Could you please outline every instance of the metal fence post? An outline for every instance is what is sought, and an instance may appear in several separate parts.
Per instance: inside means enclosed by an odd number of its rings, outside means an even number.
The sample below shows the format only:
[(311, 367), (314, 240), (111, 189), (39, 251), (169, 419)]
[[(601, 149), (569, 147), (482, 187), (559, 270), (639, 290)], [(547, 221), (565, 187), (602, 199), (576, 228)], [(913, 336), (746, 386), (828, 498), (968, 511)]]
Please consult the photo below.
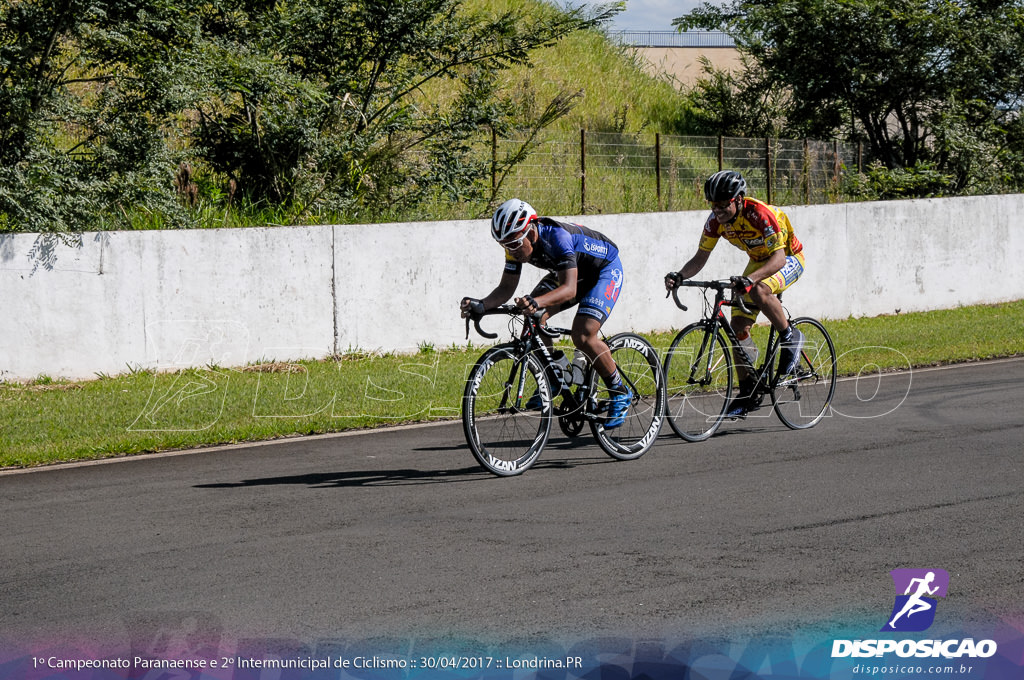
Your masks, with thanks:
[(491, 188), (492, 194), (496, 188), (497, 156), (497, 138), (496, 129), (491, 125)]
[(581, 214), (586, 214), (586, 133), (585, 129), (580, 129), (580, 176), (581, 198), (581, 206), (580, 210)]
[(772, 186), (773, 182), (771, 152), (771, 146), (770, 137), (765, 137), (765, 163), (767, 192), (767, 203), (773, 203), (773, 193)]
[(724, 167), (724, 139), (722, 135), (718, 135), (718, 150), (717, 148), (718, 155), (718, 171), (722, 171)]
[(837, 188), (840, 181), (841, 168), (840, 170), (839, 142), (838, 139), (834, 139), (833, 143), (834, 165), (834, 181)]
[(660, 133), (655, 133), (655, 165), (656, 187), (657, 206), (659, 213), (662, 209), (661, 188), (661, 156)]
[(802, 172), (803, 178), (805, 204), (810, 204), (811, 180), (811, 169), (809, 147), (809, 140), (806, 138), (803, 139), (803, 168)]

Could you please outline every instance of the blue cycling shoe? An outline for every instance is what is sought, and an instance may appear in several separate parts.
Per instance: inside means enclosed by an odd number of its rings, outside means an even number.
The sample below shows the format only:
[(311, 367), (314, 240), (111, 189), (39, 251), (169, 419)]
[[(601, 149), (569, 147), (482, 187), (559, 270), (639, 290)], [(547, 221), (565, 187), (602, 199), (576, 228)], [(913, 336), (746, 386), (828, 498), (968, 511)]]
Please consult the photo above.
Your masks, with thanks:
[(633, 395), (628, 389), (625, 393), (612, 395), (607, 403), (608, 411), (606, 422), (604, 424), (605, 429), (612, 429), (621, 426), (624, 422), (631, 404)]
[(538, 389), (533, 394), (527, 401), (524, 408), (531, 411), (539, 411), (543, 410), (543, 400)]
[(750, 398), (741, 398), (733, 401), (725, 416), (727, 418), (733, 419), (744, 418), (748, 413), (756, 408)]
[(752, 380), (746, 379), (741, 379), (739, 386), (740, 388), (738, 396), (732, 399), (725, 417), (735, 419), (744, 417), (751, 411), (759, 407), (760, 401), (755, 395), (755, 384)]

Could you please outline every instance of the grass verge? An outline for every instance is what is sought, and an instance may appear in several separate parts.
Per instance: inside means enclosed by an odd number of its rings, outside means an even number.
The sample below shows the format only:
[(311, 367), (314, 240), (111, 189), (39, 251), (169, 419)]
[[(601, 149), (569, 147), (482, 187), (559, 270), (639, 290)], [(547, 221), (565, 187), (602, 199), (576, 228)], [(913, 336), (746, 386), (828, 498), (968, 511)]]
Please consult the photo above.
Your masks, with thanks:
[[(238, 368), (211, 366), (172, 373), (139, 373), (75, 383), (55, 381), (44, 376), (30, 384), (0, 383), (0, 467), (22, 467), (176, 449), (459, 417), (463, 383), (482, 348), (438, 350), (424, 346), (417, 355), (351, 354), (323, 361), (277, 362)], [(844, 375), (1024, 354), (1024, 300), (1011, 303), (881, 317), (827, 321), (840, 358), (839, 372)], [(667, 349), (675, 333), (649, 334), (654, 346)]]

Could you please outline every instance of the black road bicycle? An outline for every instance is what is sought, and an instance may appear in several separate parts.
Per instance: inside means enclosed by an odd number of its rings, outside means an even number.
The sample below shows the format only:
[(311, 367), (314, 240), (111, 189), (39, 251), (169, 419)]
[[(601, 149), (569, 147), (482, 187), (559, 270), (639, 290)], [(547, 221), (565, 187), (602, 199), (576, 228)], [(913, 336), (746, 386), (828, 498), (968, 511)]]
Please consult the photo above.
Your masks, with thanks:
[(548, 440), (552, 422), (556, 419), (564, 435), (576, 437), (587, 423), (600, 446), (612, 458), (627, 460), (638, 458), (648, 451), (656, 439), (664, 418), (666, 399), (663, 374), (657, 353), (647, 340), (635, 334), (621, 333), (605, 339), (624, 382), (632, 392), (632, 400), (623, 425), (606, 429), (608, 391), (591, 364), (580, 371), (564, 370), (542, 338), (554, 339), (571, 333), (569, 329), (541, 325), (538, 314), (525, 314), (510, 304), (467, 318), (467, 336), (471, 319), (478, 334), (486, 338), (498, 338), (497, 334), (485, 332), (480, 326), (480, 318), (490, 315), (507, 315), (513, 340), (493, 347), (484, 352), (469, 373), (462, 402), (462, 417), (466, 439), (476, 459), (485, 469), (499, 476), (518, 475), (534, 465)]
[[(668, 397), (667, 419), (672, 429), (683, 439), (693, 442), (702, 441), (712, 436), (726, 418), (733, 401), (733, 391), (738, 389), (733, 348), (740, 345), (722, 307), (735, 305), (749, 312), (741, 297), (734, 293), (726, 300), (726, 291), (733, 291), (733, 282), (729, 279), (712, 281), (683, 280), (672, 292), (675, 304), (685, 312), (688, 308), (678, 298), (679, 285), (703, 289), (705, 307), (702, 319), (687, 326), (676, 335), (666, 355), (664, 363)], [(836, 355), (832, 339), (823, 325), (813, 318), (799, 317), (789, 322), (806, 337), (794, 373), (781, 375), (776, 368), (781, 338), (772, 326), (760, 365), (756, 368), (745, 353), (739, 352), (742, 369), (756, 382), (752, 399), (756, 409), (768, 395), (776, 414), (785, 425), (793, 429), (812, 428), (828, 413), (836, 385)], [(709, 301), (707, 293), (715, 290), (714, 302)]]

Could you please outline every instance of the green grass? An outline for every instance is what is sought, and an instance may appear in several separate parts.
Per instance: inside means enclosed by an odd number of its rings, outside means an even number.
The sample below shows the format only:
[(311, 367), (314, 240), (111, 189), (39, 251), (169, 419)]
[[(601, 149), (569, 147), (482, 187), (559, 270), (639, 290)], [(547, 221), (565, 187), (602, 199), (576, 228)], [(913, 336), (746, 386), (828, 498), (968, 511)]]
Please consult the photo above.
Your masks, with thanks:
[[(241, 368), (208, 367), (164, 374), (142, 372), (75, 383), (63, 382), (44, 375), (30, 384), (0, 383), (0, 467), (26, 467), (58, 462), (89, 459), (458, 417), (464, 379), (481, 351), (481, 347), (440, 349), (424, 343), (416, 355), (349, 355), (321, 361), (267, 363)], [(840, 373), (853, 375), (865, 368), (885, 370), (1024, 354), (1024, 300), (1012, 303), (882, 317), (827, 321), (840, 356)], [(656, 348), (667, 348), (673, 336), (672, 332), (648, 336)]]

